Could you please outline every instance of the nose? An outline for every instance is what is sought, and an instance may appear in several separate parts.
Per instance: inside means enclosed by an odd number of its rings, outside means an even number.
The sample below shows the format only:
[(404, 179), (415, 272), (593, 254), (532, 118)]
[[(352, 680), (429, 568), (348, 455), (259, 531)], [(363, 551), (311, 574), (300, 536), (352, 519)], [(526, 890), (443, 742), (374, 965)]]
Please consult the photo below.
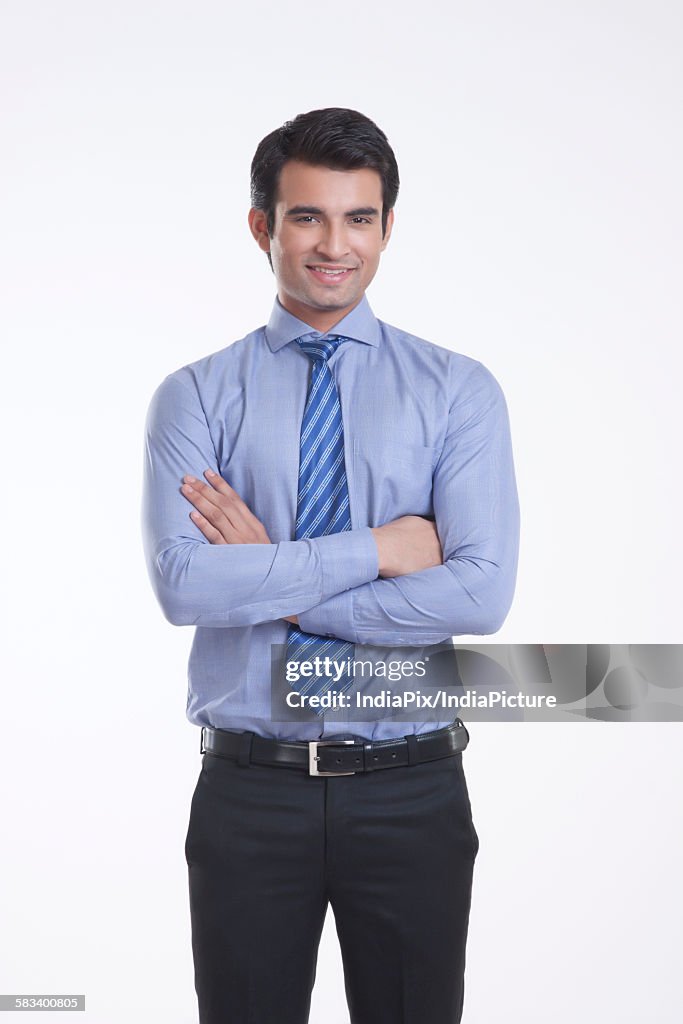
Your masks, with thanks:
[(341, 261), (350, 251), (350, 247), (344, 224), (329, 222), (324, 227), (316, 246), (316, 251), (330, 261)]

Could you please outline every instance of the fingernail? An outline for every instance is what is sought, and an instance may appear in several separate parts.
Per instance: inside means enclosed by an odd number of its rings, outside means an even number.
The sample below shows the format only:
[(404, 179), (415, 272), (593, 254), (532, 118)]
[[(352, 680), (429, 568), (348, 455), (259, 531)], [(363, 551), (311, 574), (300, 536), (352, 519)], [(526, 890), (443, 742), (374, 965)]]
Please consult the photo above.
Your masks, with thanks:
[(207, 475), (212, 477), (217, 475), (216, 474), (216, 473), (210, 469), (207, 469), (206, 472)]
[(184, 478), (183, 477), (184, 481), (189, 483), (193, 483), (197, 482), (196, 478), (192, 477), (194, 476), (187, 475)]

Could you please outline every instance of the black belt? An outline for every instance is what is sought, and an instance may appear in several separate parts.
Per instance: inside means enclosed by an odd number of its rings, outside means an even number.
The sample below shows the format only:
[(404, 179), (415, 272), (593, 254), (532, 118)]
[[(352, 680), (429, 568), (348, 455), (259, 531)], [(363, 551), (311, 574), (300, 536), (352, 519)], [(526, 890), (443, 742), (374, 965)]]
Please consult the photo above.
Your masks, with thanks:
[(300, 768), (315, 776), (347, 775), (387, 768), (418, 764), (455, 755), (463, 751), (469, 742), (469, 735), (462, 721), (457, 719), (449, 727), (421, 734), (380, 741), (354, 740), (318, 740), (307, 742), (289, 742), (264, 737), (252, 732), (231, 732), (204, 726), (201, 731), (201, 752), (234, 760), (243, 765), (252, 764)]

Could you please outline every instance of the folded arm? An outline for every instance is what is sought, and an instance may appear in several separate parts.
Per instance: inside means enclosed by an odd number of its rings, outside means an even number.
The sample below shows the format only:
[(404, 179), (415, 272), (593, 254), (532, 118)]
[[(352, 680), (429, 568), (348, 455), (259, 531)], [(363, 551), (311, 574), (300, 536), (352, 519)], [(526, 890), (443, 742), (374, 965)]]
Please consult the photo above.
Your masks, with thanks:
[(166, 378), (154, 393), (147, 415), (144, 460), (142, 512), (143, 542), (150, 579), (165, 616), (172, 624), (223, 627), (249, 625), (271, 620), (324, 603), (329, 597), (376, 578), (379, 569), (377, 547), (369, 527), (307, 540), (272, 543), (210, 543), (190, 517), (193, 508), (181, 490), (184, 476), (191, 474), (201, 480), (207, 467), (218, 473), (216, 454), (201, 403), (190, 379), (186, 384), (176, 373)]
[(516, 577), (519, 539), (519, 510), (507, 409), (503, 393), (493, 375), (479, 363), (459, 390), (451, 407), (444, 446), (433, 476), (433, 509), (443, 552), (443, 564), (394, 578), (370, 581), (337, 595), (299, 615), (299, 627), (307, 632), (333, 636), (356, 643), (385, 646), (439, 643), (461, 634), (477, 635), (495, 633), (501, 626), (511, 606)]

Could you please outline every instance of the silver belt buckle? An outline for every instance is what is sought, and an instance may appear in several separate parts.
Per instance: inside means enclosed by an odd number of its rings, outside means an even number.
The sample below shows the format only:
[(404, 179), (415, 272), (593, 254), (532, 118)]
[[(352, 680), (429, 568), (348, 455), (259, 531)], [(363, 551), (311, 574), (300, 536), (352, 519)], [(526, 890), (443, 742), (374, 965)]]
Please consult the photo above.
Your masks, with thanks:
[(319, 741), (309, 741), (308, 745), (309, 749), (309, 775), (322, 777), (352, 775), (357, 773), (354, 771), (344, 771), (340, 772), (328, 771), (319, 771), (317, 764), (319, 760), (318, 751), (318, 746), (331, 745), (352, 745), (357, 741), (351, 740), (331, 740)]

